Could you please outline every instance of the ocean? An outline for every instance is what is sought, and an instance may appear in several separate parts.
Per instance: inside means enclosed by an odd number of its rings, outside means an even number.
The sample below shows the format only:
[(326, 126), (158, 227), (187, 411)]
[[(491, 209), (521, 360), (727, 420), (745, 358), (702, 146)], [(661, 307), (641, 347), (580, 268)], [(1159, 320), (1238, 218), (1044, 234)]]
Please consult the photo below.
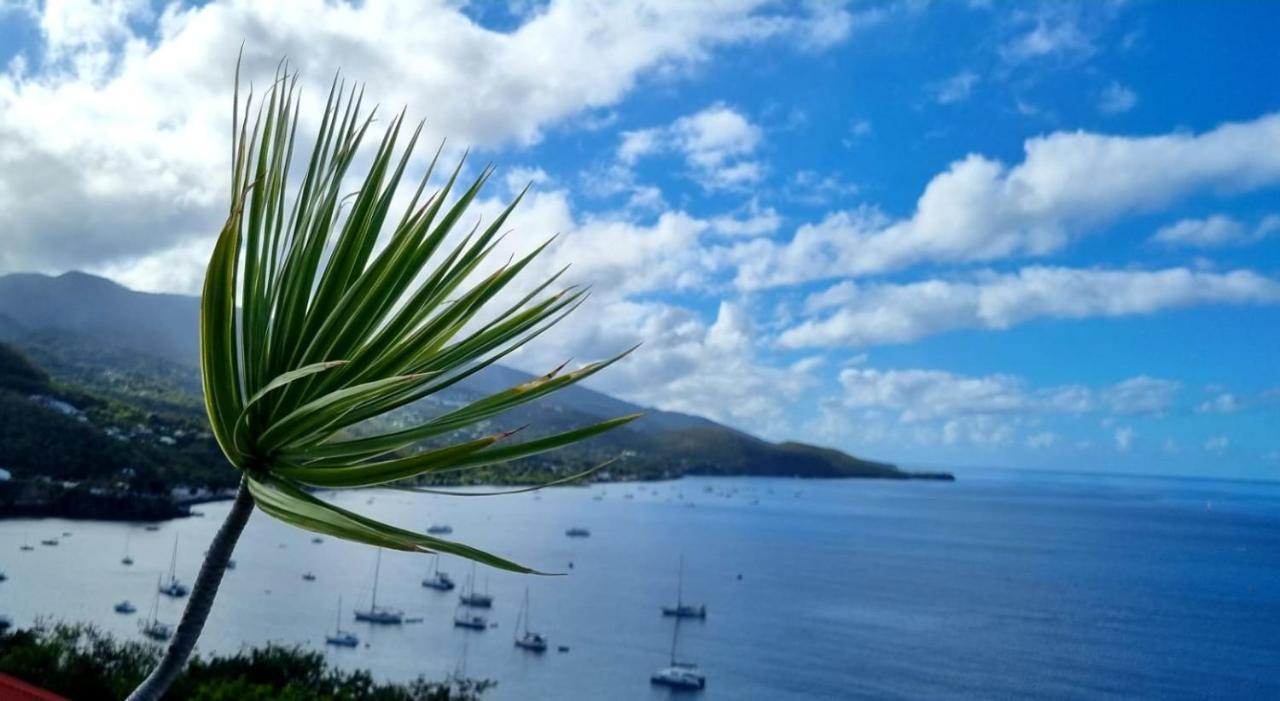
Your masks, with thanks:
[[(681, 622), (676, 656), (697, 663), (708, 678), (701, 699), (1280, 699), (1280, 483), (969, 469), (955, 483), (726, 478), (549, 489), (532, 495), (462, 498), (379, 491), (326, 494), (340, 504), (412, 528), (448, 522), (455, 538), (563, 576), (522, 576), (480, 568), (475, 579), (496, 597), (488, 631), (469, 631), (451, 625), (459, 591), (440, 593), (419, 585), (433, 564), (430, 556), (384, 552), (377, 600), (422, 621), (382, 628), (352, 621), (351, 608), (368, 605), (373, 583), (375, 550), (296, 530), (256, 513), (241, 540), (198, 649), (224, 651), (274, 640), (323, 651), (339, 667), (370, 669), (379, 679), (441, 678), (456, 671), (499, 681), (489, 699), (666, 699), (674, 693), (649, 685), (649, 674), (670, 662), (674, 621), (659, 610), (675, 601), (681, 557), (684, 601), (707, 605), (707, 619)], [(0, 610), (22, 627), (41, 617), (90, 622), (138, 640), (136, 619), (151, 610), (157, 577), (168, 570), (176, 536), (178, 577), (189, 584), (228, 503), (197, 506), (205, 516), (165, 523), (155, 532), (136, 524), (51, 520), (0, 521)], [(513, 630), (527, 586), (533, 628), (549, 637), (551, 649), (541, 656), (513, 647)], [(361, 636), (358, 649), (325, 648), (323, 636), (335, 626), (339, 595), (344, 603), (342, 627)], [(472, 566), (446, 557), (439, 565), (463, 585)], [(159, 619), (176, 624), (183, 602), (162, 598)], [(138, 606), (138, 615), (118, 616), (111, 607), (124, 598)], [(565, 529), (588, 527), (590, 538), (567, 538)], [(50, 536), (61, 540), (56, 548), (37, 544)], [(135, 565), (120, 564), (127, 546)], [(25, 537), (36, 550), (19, 551)]]

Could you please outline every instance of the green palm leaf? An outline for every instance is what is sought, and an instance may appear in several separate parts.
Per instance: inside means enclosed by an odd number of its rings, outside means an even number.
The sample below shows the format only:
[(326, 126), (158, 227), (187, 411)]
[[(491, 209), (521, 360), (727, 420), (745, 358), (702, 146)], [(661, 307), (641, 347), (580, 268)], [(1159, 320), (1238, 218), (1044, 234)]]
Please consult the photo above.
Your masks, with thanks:
[[(233, 130), (232, 203), (209, 262), (201, 306), (201, 359), (206, 405), (214, 436), (231, 463), (244, 472), (255, 504), (270, 515), (298, 527), (371, 545), (409, 551), (449, 553), (508, 570), (530, 572), (528, 568), (470, 547), (391, 526), (327, 503), (307, 491), (307, 487), (348, 489), (385, 485), (415, 491), (431, 491), (411, 485), (414, 478), (502, 463), (560, 448), (632, 421), (635, 414), (528, 440), (509, 440), (511, 432), (447, 442), (449, 436), (590, 377), (627, 354), (561, 374), (558, 370), (405, 429), (352, 438), (347, 429), (445, 389), (483, 369), (547, 330), (585, 300), (584, 289), (551, 290), (559, 272), (507, 307), (492, 309), (492, 304), (549, 244), (480, 276), (520, 195), (486, 227), (457, 231), (493, 171), (488, 167), (464, 188), (461, 161), (436, 192), (427, 189), (441, 152), (437, 151), (399, 217), (391, 213), (423, 126), (414, 127), (403, 150), (396, 145), (407, 130), (403, 112), (390, 120), (358, 185), (345, 182), (374, 120), (362, 111), (362, 90), (334, 81), (300, 184), (289, 182), (298, 120), (296, 78), (281, 70), (255, 115), (252, 95), (242, 106), (237, 92)], [(598, 467), (553, 481), (557, 484), (591, 475)]]

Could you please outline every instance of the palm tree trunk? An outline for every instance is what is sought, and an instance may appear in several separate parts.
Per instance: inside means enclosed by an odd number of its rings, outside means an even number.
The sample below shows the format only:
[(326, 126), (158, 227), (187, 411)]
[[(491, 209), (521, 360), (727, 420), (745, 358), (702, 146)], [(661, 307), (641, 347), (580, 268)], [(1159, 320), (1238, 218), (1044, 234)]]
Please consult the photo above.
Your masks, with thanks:
[(247, 478), (242, 478), (235, 500), (225, 520), (212, 542), (194, 584), (184, 612), (176, 631), (160, 661), (150, 674), (129, 697), (127, 701), (159, 701), (183, 669), (202, 631), (237, 541), (253, 510), (254, 503), (248, 489)]

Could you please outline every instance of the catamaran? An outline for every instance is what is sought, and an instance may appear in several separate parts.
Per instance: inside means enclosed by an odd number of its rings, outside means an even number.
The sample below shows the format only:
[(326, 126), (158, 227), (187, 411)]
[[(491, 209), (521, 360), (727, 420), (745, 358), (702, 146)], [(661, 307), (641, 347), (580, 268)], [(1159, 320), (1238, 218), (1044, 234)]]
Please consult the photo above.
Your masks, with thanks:
[(546, 637), (541, 634), (529, 630), (529, 598), (528, 589), (526, 586), (524, 602), (517, 619), (515, 637), (514, 642), (515, 646), (534, 652), (541, 653), (546, 651), (548, 644)]
[(694, 663), (676, 661), (676, 647), (680, 623), (677, 619), (673, 632), (670, 663), (667, 667), (658, 670), (652, 674), (650, 680), (652, 684), (687, 690), (702, 690), (706, 684), (705, 676)]
[(439, 569), (439, 556), (437, 553), (434, 557), (433, 569), (430, 576), (422, 580), (422, 586), (440, 591), (449, 591), (455, 588), (455, 583), (448, 574)]
[(488, 629), (488, 620), (482, 615), (468, 611), (461, 604), (455, 612), (454, 619), (454, 626), (459, 627), (482, 631)]
[(356, 647), (359, 643), (359, 639), (354, 633), (342, 630), (340, 625), (342, 601), (339, 595), (337, 616), (334, 633), (326, 636), (326, 644), (343, 647)]
[(181, 598), (189, 595), (189, 588), (180, 582), (176, 577), (176, 557), (178, 542), (178, 534), (175, 533), (174, 544), (171, 559), (168, 581), (159, 585), (159, 592), (174, 598)]
[(398, 625), (404, 622), (403, 612), (397, 609), (386, 607), (379, 607), (376, 601), (380, 571), (381, 549), (377, 553), (371, 603), (369, 610), (363, 610), (355, 609), (354, 616), (357, 621), (388, 625)]
[(662, 612), (664, 616), (672, 616), (678, 618), (691, 618), (706, 619), (706, 605), (701, 605), (687, 604), (683, 602), (682, 597), (683, 567), (683, 556), (681, 554), (679, 568), (676, 605), (674, 607), (666, 606), (662, 606)]
[(138, 624), (140, 632), (147, 637), (160, 641), (168, 640), (173, 635), (173, 627), (158, 620), (159, 593), (163, 590), (158, 580), (157, 592), (154, 599), (151, 614), (148, 619), (139, 619)]
[(486, 591), (482, 593), (475, 591), (475, 565), (473, 563), (470, 575), (468, 577), (466, 590), (460, 597), (460, 603), (464, 606), (475, 608), (491, 608), (493, 601), (493, 596), (488, 593), (487, 578), (486, 579)]

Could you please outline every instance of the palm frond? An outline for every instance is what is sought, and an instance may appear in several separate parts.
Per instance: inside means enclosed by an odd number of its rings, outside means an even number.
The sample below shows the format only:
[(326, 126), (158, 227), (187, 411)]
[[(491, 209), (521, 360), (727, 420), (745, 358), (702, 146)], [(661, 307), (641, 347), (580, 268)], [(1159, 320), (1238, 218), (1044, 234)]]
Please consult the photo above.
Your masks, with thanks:
[[(494, 171), (485, 167), (467, 186), (460, 185), (465, 155), (434, 193), (427, 190), (443, 148), (437, 150), (399, 217), (391, 212), (423, 129), (414, 126), (402, 150), (397, 144), (408, 130), (403, 112), (390, 120), (359, 183), (346, 195), (348, 175), (373, 124), (373, 112), (362, 112), (363, 90), (334, 78), (300, 184), (290, 183), (299, 109), (297, 78), (283, 63), (263, 101), (255, 108), (252, 94), (242, 103), (237, 89), (233, 111), (232, 203), (208, 265), (201, 306), (201, 361), (206, 405), (214, 436), (231, 463), (245, 472), (255, 503), (270, 515), (298, 527), (370, 545), (413, 551), (449, 553), (505, 569), (529, 573), (529, 568), (470, 547), (401, 529), (331, 505), (308, 492), (306, 487), (348, 489), (385, 485), (424, 492), (410, 482), (421, 475), (454, 472), (520, 459), (569, 445), (632, 421), (639, 415), (625, 416), (542, 437), (510, 442), (511, 431), (419, 448), (424, 441), (437, 441), (590, 377), (630, 352), (562, 374), (560, 369), (407, 428), (350, 438), (346, 430), (447, 388), (484, 369), (547, 330), (584, 301), (585, 289), (552, 290), (558, 272), (513, 303), (494, 311), (492, 304), (549, 244), (480, 276), (523, 192), (489, 224), (464, 234), (457, 229)], [(590, 475), (599, 467), (552, 482), (556, 484)]]

